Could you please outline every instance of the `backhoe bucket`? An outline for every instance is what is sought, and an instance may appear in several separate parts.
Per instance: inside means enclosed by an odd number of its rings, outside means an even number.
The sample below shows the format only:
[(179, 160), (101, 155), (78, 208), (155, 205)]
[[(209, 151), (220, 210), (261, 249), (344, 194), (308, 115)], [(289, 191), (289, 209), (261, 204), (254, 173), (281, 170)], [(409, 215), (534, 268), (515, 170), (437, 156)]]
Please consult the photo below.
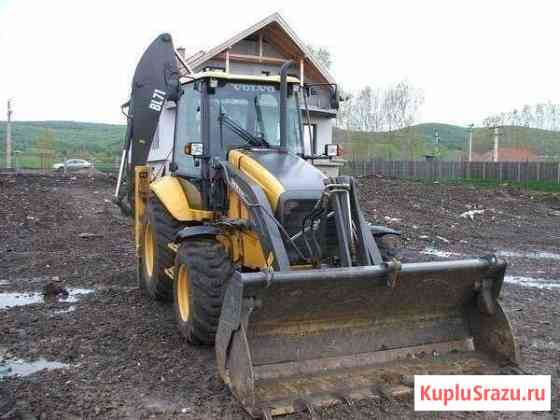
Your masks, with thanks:
[(403, 264), (393, 263), (364, 267), (317, 269), (271, 273), (265, 272), (236, 274), (227, 290), (216, 340), (217, 361), (220, 374), (247, 411), (255, 417), (279, 415), (307, 409), (312, 412), (314, 406), (326, 406), (355, 399), (383, 397), (388, 398), (411, 392), (413, 374), (498, 374), (518, 363), (518, 351), (509, 322), (497, 300), (502, 285), (506, 264), (492, 256), (470, 260)]

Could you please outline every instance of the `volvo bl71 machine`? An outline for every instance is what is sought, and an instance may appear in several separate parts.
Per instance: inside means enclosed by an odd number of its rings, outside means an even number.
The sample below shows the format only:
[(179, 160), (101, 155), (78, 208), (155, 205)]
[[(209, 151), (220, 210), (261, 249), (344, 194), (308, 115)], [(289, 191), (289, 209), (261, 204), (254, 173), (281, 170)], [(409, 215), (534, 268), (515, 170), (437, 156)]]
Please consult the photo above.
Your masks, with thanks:
[[(126, 105), (128, 125), (115, 200), (133, 219), (138, 267), (138, 282), (149, 297), (174, 301), (178, 329), (191, 345), (214, 345), (219, 374), (246, 410), (254, 417), (270, 417), (363, 398), (392, 397), (411, 391), (409, 379), (413, 374), (494, 373), (518, 364), (518, 351), (509, 322), (498, 301), (504, 278), (505, 262), (492, 256), (453, 261), (404, 263), (381, 245), (383, 236), (397, 232), (368, 224), (360, 207), (356, 180), (347, 176), (327, 177), (310, 162), (320, 156), (306, 154), (303, 144), (304, 106), (307, 86), (288, 74), (292, 62), (283, 63), (278, 75), (252, 76), (215, 71), (178, 75), (178, 59), (169, 34), (162, 34), (149, 47), (140, 60), (134, 76), (130, 100)], [(175, 117), (172, 144), (166, 163), (154, 165), (147, 160), (155, 138), (161, 144), (163, 108)], [(323, 158), (337, 154), (338, 145), (327, 145)], [(336, 87), (332, 86), (332, 102), (336, 106)]]

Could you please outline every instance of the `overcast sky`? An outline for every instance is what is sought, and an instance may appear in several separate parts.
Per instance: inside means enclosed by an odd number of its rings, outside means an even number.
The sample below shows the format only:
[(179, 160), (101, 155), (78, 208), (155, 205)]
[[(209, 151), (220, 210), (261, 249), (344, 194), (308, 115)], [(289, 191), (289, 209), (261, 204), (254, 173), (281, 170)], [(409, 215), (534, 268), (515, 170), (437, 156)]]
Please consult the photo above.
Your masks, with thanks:
[(414, 86), (422, 89), (426, 99), (419, 118), (424, 122), (434, 121), (461, 124), (478, 123), (489, 114), (548, 100), (560, 103), (560, 30), (559, 26), (560, 2), (556, 0), (508, 1), (489, 0), (449, 1), (418, 1), (391, 0), (379, 1), (305, 2), (301, 0), (224, 2), (164, 1), (0, 0), (0, 119), (5, 119), (7, 97), (14, 97), (15, 120), (43, 120), (47, 119), (110, 122), (123, 122), (119, 107), (127, 98), (134, 68), (145, 47), (161, 32), (171, 32), (176, 46), (184, 45), (190, 53), (202, 47), (215, 45), (273, 12), (279, 11), (304, 41), (331, 50), (334, 61), (332, 72), (337, 81), (348, 89), (357, 89), (367, 84), (382, 87), (405, 78)]

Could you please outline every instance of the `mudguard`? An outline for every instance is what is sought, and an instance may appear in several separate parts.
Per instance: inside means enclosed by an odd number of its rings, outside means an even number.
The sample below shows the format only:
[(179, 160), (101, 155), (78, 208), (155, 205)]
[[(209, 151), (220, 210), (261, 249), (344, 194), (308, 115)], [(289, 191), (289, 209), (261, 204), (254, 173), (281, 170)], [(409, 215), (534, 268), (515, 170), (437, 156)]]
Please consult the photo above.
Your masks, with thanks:
[(213, 220), (216, 216), (213, 212), (202, 210), (192, 208), (190, 204), (187, 196), (178, 178), (173, 176), (164, 176), (151, 183), (150, 188), (174, 219), (182, 222), (201, 221)]
[(182, 229), (177, 232), (176, 239), (177, 243), (187, 239), (198, 237), (215, 237), (224, 233), (221, 230), (214, 226), (204, 225), (199, 226), (189, 226)]

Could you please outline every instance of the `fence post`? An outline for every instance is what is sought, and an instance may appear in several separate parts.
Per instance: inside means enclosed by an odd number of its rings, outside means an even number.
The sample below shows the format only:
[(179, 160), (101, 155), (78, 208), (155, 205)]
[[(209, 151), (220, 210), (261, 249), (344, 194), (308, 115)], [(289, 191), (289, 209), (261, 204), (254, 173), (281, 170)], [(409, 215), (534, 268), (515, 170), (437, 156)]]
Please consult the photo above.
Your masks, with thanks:
[(486, 178), (486, 161), (483, 162), (482, 173), (482, 179), (485, 180)]
[(499, 162), (498, 171), (499, 171), (498, 174), (499, 183), (502, 183), (502, 162)]
[(537, 162), (536, 170), (537, 174), (536, 173), (537, 181), (540, 181), (540, 162)]

